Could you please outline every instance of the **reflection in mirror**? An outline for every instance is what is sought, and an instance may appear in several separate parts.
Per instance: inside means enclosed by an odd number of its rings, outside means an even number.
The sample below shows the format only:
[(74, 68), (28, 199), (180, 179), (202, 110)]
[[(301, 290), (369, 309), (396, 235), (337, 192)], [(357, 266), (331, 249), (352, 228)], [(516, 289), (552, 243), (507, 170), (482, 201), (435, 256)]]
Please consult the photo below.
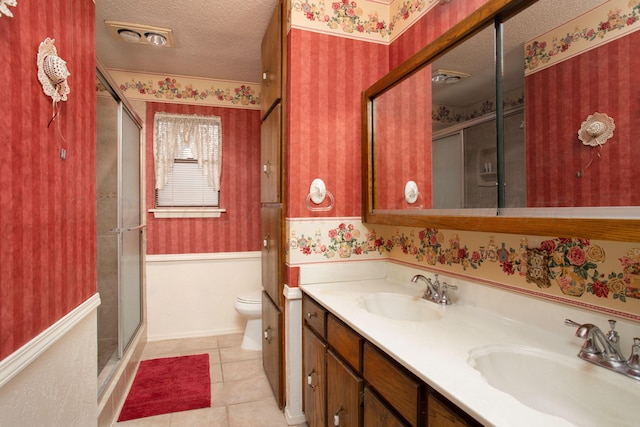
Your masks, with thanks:
[[(633, 191), (634, 183), (640, 182), (640, 170), (633, 161), (634, 129), (639, 129), (638, 101), (631, 88), (635, 71), (640, 64), (636, 49), (640, 42), (640, 32), (636, 31), (639, 9), (626, 0), (589, 0), (573, 1), (541, 0), (506, 23), (504, 39), (516, 42), (505, 48), (505, 63), (515, 64), (504, 68), (518, 70), (521, 66), (524, 51), (524, 65), (527, 191), (526, 196), (527, 207), (567, 207), (640, 206), (640, 192)], [(577, 137), (583, 121), (597, 112), (613, 117), (615, 124), (614, 136), (604, 144), (586, 145)]]
[[(376, 179), (374, 189), (375, 206), (386, 209), (431, 208), (432, 203), (431, 188), (432, 173), (431, 166), (431, 121), (424, 118), (431, 117), (432, 106), (431, 101), (431, 74), (428, 66), (406, 79), (398, 85), (375, 99), (374, 108), (375, 125), (374, 134), (374, 167)], [(415, 202), (410, 204), (405, 200), (404, 189), (408, 181), (413, 181), (417, 184), (418, 196)]]
[[(640, 56), (637, 51), (640, 34), (640, 3), (626, 0), (536, 0), (490, 0), (366, 90), (363, 95), (363, 216), (366, 223), (549, 236), (571, 236), (625, 241), (640, 240), (640, 193), (632, 188), (640, 179), (640, 168), (634, 168), (634, 130), (640, 128), (639, 100), (632, 88), (634, 70), (640, 68)], [(441, 100), (438, 86), (428, 80), (434, 70), (460, 71), (471, 75), (458, 84), (442, 85), (453, 93), (471, 83), (482, 71), (501, 69), (493, 94), (473, 98), (476, 103), (482, 98), (496, 105), (477, 114), (460, 114), (454, 100)], [(461, 40), (472, 45), (495, 28), (504, 51), (496, 66), (486, 65), (470, 73), (446, 56), (457, 53)], [(585, 137), (595, 139), (608, 130), (602, 123), (589, 128), (595, 135), (578, 131), (600, 113), (615, 120), (614, 135), (603, 144), (584, 144)], [(414, 203), (408, 203), (401, 197), (408, 180), (418, 182), (419, 196)], [(471, 52), (457, 55), (475, 65), (492, 54), (481, 54), (477, 45)], [(488, 132), (484, 127), (495, 127), (496, 144), (479, 145), (480, 135)], [(484, 189), (498, 194), (496, 203), (480, 204), (497, 197), (483, 194)], [(440, 179), (451, 169), (463, 170), (449, 179)], [(462, 94), (462, 100), (476, 95), (468, 86)], [(492, 189), (494, 172), (497, 191)], [(434, 121), (426, 124), (429, 113)], [(443, 149), (449, 157), (440, 157)]]
[[(379, 96), (373, 101), (373, 208), (381, 211), (410, 209), (449, 210), (458, 214), (463, 207), (466, 214), (531, 214), (531, 208), (640, 206), (640, 192), (632, 192), (631, 185), (640, 180), (640, 169), (632, 166), (631, 129), (640, 128), (640, 116), (636, 115), (630, 86), (634, 67), (640, 66), (638, 56), (630, 53), (640, 39), (640, 32), (628, 29), (638, 17), (638, 7), (628, 16), (628, 2), (621, 0), (590, 0), (572, 1), (540, 0), (504, 22), (502, 31), (503, 73), (495, 84), (495, 27), (489, 26)], [(608, 114), (616, 121), (614, 135), (607, 145), (585, 145), (578, 138), (578, 131), (585, 120), (597, 112)], [(408, 204), (403, 197), (403, 188), (410, 179), (417, 183), (421, 193), (416, 203)], [(431, 124), (421, 119), (432, 116)], [(502, 117), (496, 120), (496, 109)]]

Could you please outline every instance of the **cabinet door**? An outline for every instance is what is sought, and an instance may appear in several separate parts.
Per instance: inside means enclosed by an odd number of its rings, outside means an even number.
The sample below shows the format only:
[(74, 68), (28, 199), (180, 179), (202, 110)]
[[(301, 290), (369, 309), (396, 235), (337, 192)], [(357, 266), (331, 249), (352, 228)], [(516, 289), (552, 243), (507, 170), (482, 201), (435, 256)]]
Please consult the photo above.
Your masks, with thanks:
[(261, 126), (261, 203), (276, 203), (280, 202), (280, 158), (281, 136), (281, 106), (279, 103), (270, 114), (266, 118)]
[(279, 308), (275, 306), (267, 294), (263, 291), (262, 302), (262, 318), (263, 334), (262, 349), (263, 367), (277, 402), (280, 409), (284, 407), (283, 373), (282, 354), (283, 356), (282, 339), (282, 314)]
[(309, 427), (326, 427), (326, 355), (327, 347), (309, 328), (305, 326), (304, 331), (304, 359), (303, 368), (305, 385), (304, 388), (304, 409)]
[(421, 402), (422, 398), (421, 383), (398, 367), (398, 365), (384, 354), (375, 348), (367, 341), (364, 346), (363, 356), (364, 376), (367, 380), (384, 399), (400, 414), (408, 421), (410, 425), (416, 427), (420, 425), (421, 415), (418, 408), (422, 408)]
[(282, 25), (281, 15), (282, 7), (280, 0), (278, 1), (271, 19), (262, 41), (261, 52), (262, 71), (261, 90), (261, 115), (263, 119), (271, 108), (281, 97), (281, 91)]
[(279, 207), (265, 206), (261, 208), (261, 223), (262, 237), (261, 260), (262, 286), (269, 296), (278, 307), (282, 309), (283, 297), (280, 287), (280, 271), (281, 261), (280, 257), (281, 225), (281, 215), (282, 209)]
[(367, 386), (364, 392), (364, 427), (408, 427), (409, 425), (402, 421), (402, 419), (394, 414)]
[(433, 392), (429, 393), (427, 398), (428, 402), (427, 407), (427, 427), (481, 427), (482, 425), (473, 419), (450, 402)]
[(358, 376), (331, 351), (329, 350), (327, 356), (327, 425), (339, 427), (357, 427), (361, 426), (362, 410), (361, 398), (363, 390), (363, 380)]

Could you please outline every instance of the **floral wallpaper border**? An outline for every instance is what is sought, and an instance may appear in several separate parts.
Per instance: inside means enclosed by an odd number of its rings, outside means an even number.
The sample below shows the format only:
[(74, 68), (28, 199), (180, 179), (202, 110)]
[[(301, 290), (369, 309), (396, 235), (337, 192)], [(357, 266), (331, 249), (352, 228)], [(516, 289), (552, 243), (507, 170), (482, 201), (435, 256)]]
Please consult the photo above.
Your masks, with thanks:
[[(461, 123), (495, 112), (495, 97), (464, 108), (459, 108), (433, 104), (432, 118), (433, 122), (444, 124)], [(524, 87), (510, 91), (505, 94), (503, 103), (506, 110), (520, 108), (524, 108)]]
[(574, 20), (570, 21), (548, 33), (542, 35), (535, 39), (525, 43), (525, 75), (535, 72), (621, 37), (626, 34), (640, 29), (640, 0), (611, 0)]
[(488, 283), (577, 305), (600, 308), (623, 316), (640, 320), (640, 243), (605, 242), (571, 238), (504, 235), (443, 230), (432, 228), (421, 229), (408, 227), (378, 226), (374, 229), (366, 227), (358, 217), (323, 219), (297, 219), (288, 221), (288, 264), (293, 265), (309, 263), (389, 258), (408, 263), (433, 268)]
[(290, 0), (290, 27), (381, 43), (390, 43), (434, 6), (439, 4), (439, 0), (394, 0), (389, 4), (383, 4), (376, 2), (363, 0)]
[(169, 76), (157, 74), (139, 73), (110, 69), (109, 73), (122, 92), (127, 98), (146, 101), (184, 103), (233, 108), (253, 109), (260, 110), (260, 83), (242, 82), (208, 79), (183, 76)]

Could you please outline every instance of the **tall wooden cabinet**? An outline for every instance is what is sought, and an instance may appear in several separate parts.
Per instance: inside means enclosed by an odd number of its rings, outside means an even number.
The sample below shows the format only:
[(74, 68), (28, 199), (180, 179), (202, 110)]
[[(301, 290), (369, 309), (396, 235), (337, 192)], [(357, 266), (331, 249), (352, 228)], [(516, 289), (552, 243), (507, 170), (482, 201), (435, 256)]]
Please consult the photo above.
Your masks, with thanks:
[(283, 132), (284, 105), (283, 100), (283, 60), (284, 56), (283, 1), (279, 0), (262, 41), (261, 112), (262, 123), (261, 128), (261, 225), (262, 284), (264, 288), (262, 306), (263, 342), (262, 350), (263, 366), (277, 402), (280, 408), (284, 407), (284, 325), (283, 305), (284, 261), (284, 197)]

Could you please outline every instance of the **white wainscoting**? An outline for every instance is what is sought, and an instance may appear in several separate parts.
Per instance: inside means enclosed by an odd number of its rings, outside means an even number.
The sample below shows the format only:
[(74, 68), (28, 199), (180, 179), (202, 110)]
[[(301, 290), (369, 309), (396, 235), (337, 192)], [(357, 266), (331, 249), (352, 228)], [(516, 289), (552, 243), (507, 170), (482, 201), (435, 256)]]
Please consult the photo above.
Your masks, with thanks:
[(96, 425), (98, 413), (97, 394), (97, 308), (100, 303), (100, 297), (96, 294), (51, 326), (0, 363), (0, 426), (85, 426)]
[(146, 255), (147, 296), (147, 341), (228, 334), (244, 331), (246, 320), (236, 312), (234, 306), (237, 295), (243, 292), (262, 290), (261, 281), (261, 252), (226, 252), (222, 253), (151, 255)]

